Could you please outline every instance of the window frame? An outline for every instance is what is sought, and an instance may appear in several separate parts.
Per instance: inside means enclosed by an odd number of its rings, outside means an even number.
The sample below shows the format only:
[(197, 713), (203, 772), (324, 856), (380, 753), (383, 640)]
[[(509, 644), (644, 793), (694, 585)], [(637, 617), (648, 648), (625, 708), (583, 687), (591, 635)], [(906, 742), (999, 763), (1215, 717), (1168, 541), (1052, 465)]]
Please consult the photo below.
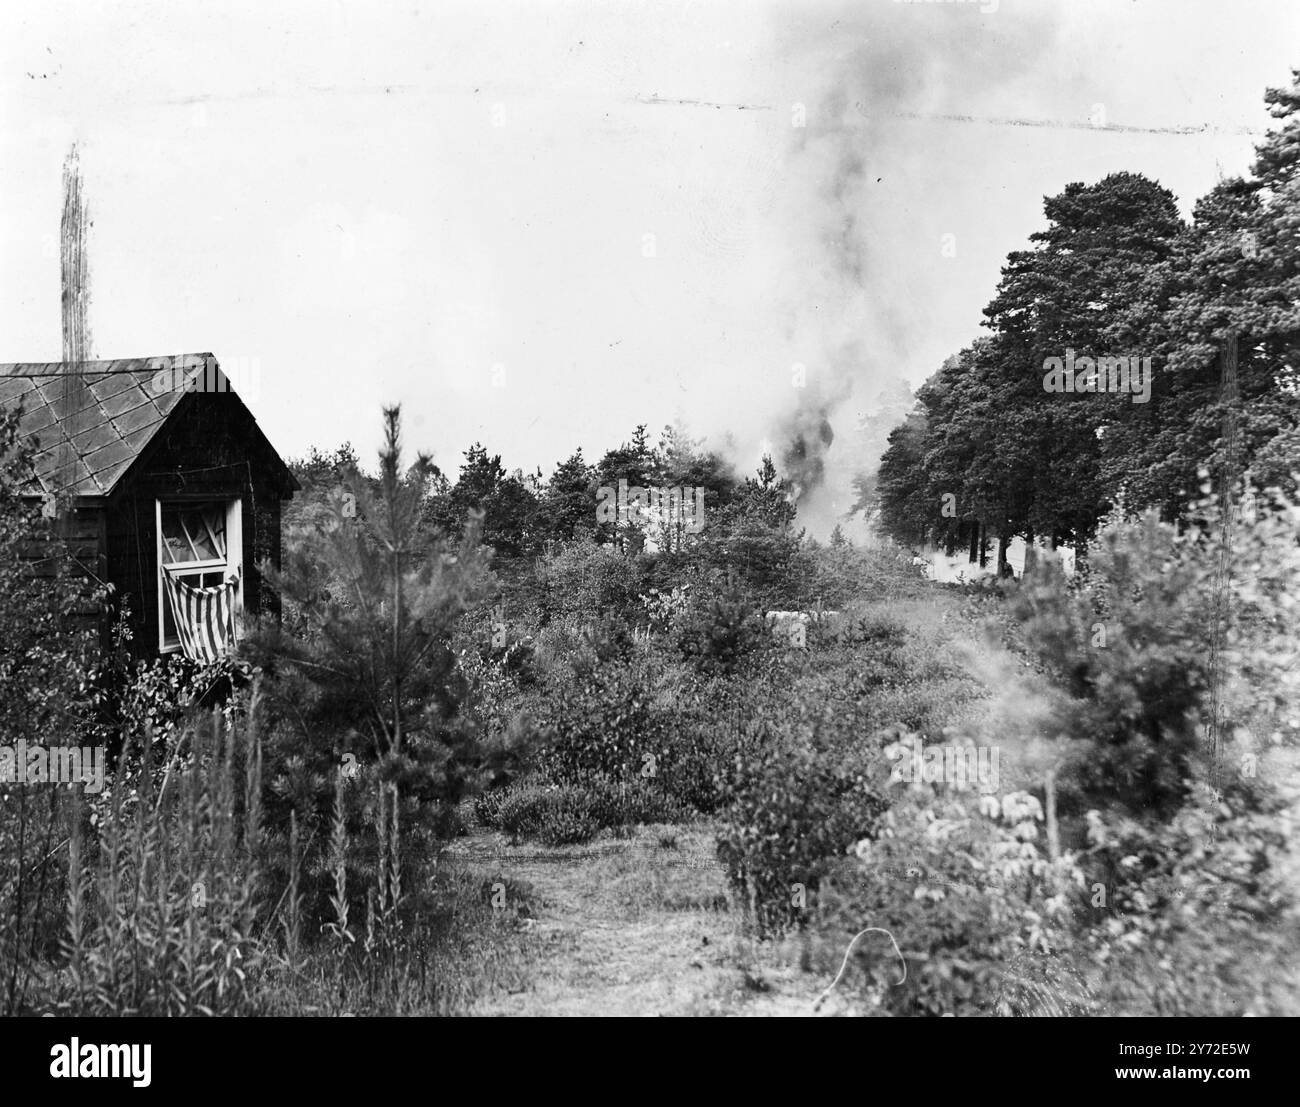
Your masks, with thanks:
[[(184, 568), (186, 575), (221, 571), (223, 580), (227, 580), (233, 571), (239, 573), (235, 601), (235, 630), (237, 638), (242, 635), (245, 594), (243, 557), (242, 497), (227, 498), (219, 495), (203, 494), (181, 495), (155, 498), (155, 551), (157, 608), (157, 645), (160, 654), (180, 653), (182, 649), (179, 637), (169, 642), (166, 637), (166, 611), (167, 599), (163, 575), (168, 567)], [(166, 552), (162, 522), (163, 509), (224, 503), (226, 510), (226, 555), (224, 559), (178, 562), (164, 560)]]

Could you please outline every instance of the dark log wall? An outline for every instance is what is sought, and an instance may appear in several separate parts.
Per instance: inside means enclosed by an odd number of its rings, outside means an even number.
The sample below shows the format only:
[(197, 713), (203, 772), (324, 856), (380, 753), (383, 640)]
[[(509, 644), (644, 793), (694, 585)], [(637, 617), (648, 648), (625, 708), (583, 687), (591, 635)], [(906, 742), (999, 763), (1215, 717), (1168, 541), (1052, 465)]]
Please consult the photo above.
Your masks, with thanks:
[[(102, 580), (106, 571), (103, 542), (105, 523), (103, 509), (91, 507), (78, 508), (67, 516), (51, 523), (50, 537), (36, 539), (23, 543), (20, 548), (20, 556), (28, 573), (37, 578), (52, 578), (61, 572), (93, 580)], [(60, 567), (61, 558), (66, 559)]]
[[(25, 572), (35, 578), (49, 581), (52, 587), (56, 578), (93, 584), (104, 583), (107, 579), (107, 565), (104, 553), (106, 522), (103, 509), (94, 507), (82, 507), (51, 523), (50, 536), (33, 539), (20, 545), (19, 554)], [(76, 625), (92, 629), (102, 620), (104, 613), (102, 605), (87, 598), (74, 604), (69, 614)]]

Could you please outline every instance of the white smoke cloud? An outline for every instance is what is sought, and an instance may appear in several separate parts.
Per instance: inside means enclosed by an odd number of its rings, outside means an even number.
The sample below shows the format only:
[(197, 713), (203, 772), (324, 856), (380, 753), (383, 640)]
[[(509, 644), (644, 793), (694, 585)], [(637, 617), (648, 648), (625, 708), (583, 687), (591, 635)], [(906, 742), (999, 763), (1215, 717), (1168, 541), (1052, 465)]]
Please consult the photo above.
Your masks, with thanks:
[(879, 435), (858, 433), (859, 418), (885, 393), (896, 393), (900, 381), (930, 367), (916, 364), (915, 336), (926, 329), (927, 303), (910, 277), (941, 259), (943, 200), (963, 190), (963, 177), (980, 163), (977, 134), (928, 129), (917, 117), (996, 109), (1017, 80), (1053, 47), (1058, 25), (1050, 13), (983, 16), (976, 7), (927, 9), (905, 5), (879, 4), (835, 9), (834, 18), (790, 22), (784, 48), (794, 70), (823, 72), (823, 83), (807, 91), (803, 126), (790, 126), (786, 203), (780, 211), (785, 280), (777, 297), (794, 363), (806, 366), (804, 388), (793, 380), (778, 409), (767, 412), (767, 434), (780, 444), (777, 458), (800, 492), (800, 522), (823, 538), (854, 503), (853, 478), (878, 462)]

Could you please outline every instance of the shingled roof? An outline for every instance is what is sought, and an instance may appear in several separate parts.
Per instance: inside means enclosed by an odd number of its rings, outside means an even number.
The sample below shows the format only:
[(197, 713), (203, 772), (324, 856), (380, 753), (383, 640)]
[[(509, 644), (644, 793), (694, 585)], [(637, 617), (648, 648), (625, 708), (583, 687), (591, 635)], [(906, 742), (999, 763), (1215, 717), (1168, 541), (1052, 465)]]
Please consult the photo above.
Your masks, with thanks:
[[(84, 386), (76, 394), (81, 400), (74, 412), (60, 416), (66, 363), (0, 364), (0, 409), (24, 405), (19, 427), (21, 436), (37, 442), (35, 468), (40, 492), (54, 492), (60, 449), (72, 441), (74, 474), (71, 495), (91, 497), (108, 495), (153, 438), (186, 393), (180, 388), (155, 389), (154, 382), (160, 372), (168, 372), (172, 382), (196, 370), (220, 373), (211, 353), (85, 362), (82, 367)], [(69, 439), (68, 427), (75, 427), (75, 434)]]

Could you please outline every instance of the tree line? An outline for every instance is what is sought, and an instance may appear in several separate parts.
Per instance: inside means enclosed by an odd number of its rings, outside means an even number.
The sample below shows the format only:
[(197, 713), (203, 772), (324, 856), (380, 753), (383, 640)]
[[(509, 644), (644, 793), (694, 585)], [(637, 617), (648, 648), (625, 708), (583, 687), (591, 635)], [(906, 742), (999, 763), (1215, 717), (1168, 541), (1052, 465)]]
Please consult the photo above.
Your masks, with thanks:
[[(1298, 69), (1289, 88), (1268, 90), (1264, 97), (1277, 124), (1258, 147), (1248, 176), (1224, 179), (1196, 203), (1189, 222), (1180, 216), (1172, 192), (1140, 173), (1116, 172), (1094, 184), (1072, 183), (1043, 203), (1048, 226), (1007, 257), (995, 295), (983, 312), (987, 333), (953, 356), (917, 391), (915, 407), (891, 434), (877, 474), (859, 480), (860, 502), (895, 539), (911, 544), (934, 542), (951, 552), (966, 546), (982, 560), (996, 538), (1000, 563), (1012, 537), (1084, 547), (1107, 513), (1157, 510), (1165, 521), (1181, 521), (1202, 491), (1207, 473), (1231, 484), (1246, 477), (1253, 487), (1295, 490), (1294, 461), (1300, 451), (1300, 182), (1300, 76)], [(1103, 389), (1057, 393), (1044, 388), (1050, 358), (1151, 358), (1150, 401)]]

